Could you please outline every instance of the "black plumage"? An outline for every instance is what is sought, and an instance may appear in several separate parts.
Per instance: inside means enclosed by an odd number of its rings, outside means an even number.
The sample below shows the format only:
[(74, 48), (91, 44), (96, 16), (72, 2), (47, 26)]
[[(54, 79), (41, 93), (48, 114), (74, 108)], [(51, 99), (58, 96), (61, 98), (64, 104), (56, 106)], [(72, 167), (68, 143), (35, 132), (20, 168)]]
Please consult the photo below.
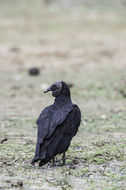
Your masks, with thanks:
[(31, 163), (33, 164), (38, 161), (40, 161), (39, 166), (41, 166), (45, 164), (51, 160), (52, 158), (54, 165), (54, 157), (58, 154), (64, 153), (63, 154), (63, 164), (65, 164), (65, 153), (67, 150), (73, 137), (75, 136), (78, 130), (80, 124), (81, 118), (81, 114), (80, 110), (78, 106), (72, 103), (70, 95), (70, 91), (69, 88), (65, 82), (58, 81), (52, 85), (44, 92), (52, 91), (52, 94), (55, 98), (54, 104), (51, 105), (45, 108), (41, 113), (39, 117), (36, 122), (38, 126), (37, 142), (36, 147), (35, 155)]

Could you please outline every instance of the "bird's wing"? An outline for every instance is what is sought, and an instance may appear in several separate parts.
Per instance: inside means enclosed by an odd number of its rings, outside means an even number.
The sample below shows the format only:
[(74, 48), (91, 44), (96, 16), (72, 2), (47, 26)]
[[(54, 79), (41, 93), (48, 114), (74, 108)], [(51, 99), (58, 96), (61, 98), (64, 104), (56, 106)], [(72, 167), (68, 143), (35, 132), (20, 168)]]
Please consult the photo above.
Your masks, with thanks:
[(73, 109), (68, 116), (68, 117), (63, 129), (62, 128), (62, 132), (65, 134), (68, 134), (72, 137), (76, 135), (77, 132), (80, 125), (81, 119), (81, 113), (79, 107), (76, 105), (75, 104)]
[[(37, 141), (36, 146), (35, 155), (31, 163), (32, 163), (32, 164), (36, 162), (40, 159), (40, 155), (41, 145), (42, 144), (45, 137), (48, 133), (48, 129), (50, 124), (50, 118), (52, 114), (51, 114), (53, 110), (53, 106), (49, 106), (47, 107), (42, 111), (37, 120), (36, 123), (38, 126)], [(42, 151), (43, 156), (42, 154), (41, 157), (42, 159), (42, 157), (44, 158), (46, 154), (45, 151)]]
[(72, 104), (71, 104), (64, 106), (60, 107), (50, 106), (44, 109), (40, 115), (36, 123), (37, 123), (38, 127), (38, 143), (42, 144), (44, 139), (49, 139), (53, 134), (57, 126), (63, 123), (69, 113), (73, 108), (75, 106)]
[[(54, 106), (53, 105), (48, 107), (43, 110), (38, 119), (36, 123), (37, 123), (38, 127), (37, 143), (36, 146), (35, 156), (32, 161), (32, 164), (40, 159), (44, 159), (46, 154), (46, 151), (44, 147), (43, 152), (42, 150), (40, 155), (40, 152), (43, 142), (44, 139), (47, 140), (51, 137), (58, 126), (59, 125), (66, 121), (66, 119), (70, 112), (74, 109), (74, 105), (72, 104), (64, 106), (57, 108)], [(76, 126), (77, 125), (79, 126), (78, 122), (78, 118)], [(73, 130), (74, 136), (75, 134), (75, 130)], [(69, 133), (69, 131), (66, 132)], [(72, 128), (73, 129), (73, 125)], [(73, 120), (73, 117), (72, 118)]]
[(53, 134), (56, 128), (64, 122), (68, 115), (72, 110), (74, 107), (74, 105), (73, 104), (70, 104), (63, 106), (59, 108), (56, 110), (55, 111), (52, 116), (52, 119), (49, 127), (48, 134), (46, 137), (46, 139), (49, 139)]
[(53, 105), (46, 107), (40, 114), (36, 122), (37, 125), (39, 125), (43, 119), (47, 118), (45, 117), (49, 117), (49, 114), (50, 116), (52, 109), (53, 111)]
[(48, 133), (49, 128), (52, 117), (54, 111), (53, 106), (49, 106), (45, 108), (41, 113), (39, 117), (36, 122), (36, 123), (38, 126), (38, 130), (37, 139), (38, 137), (37, 143), (41, 143), (39, 144), (43, 143), (43, 141), (45, 137)]

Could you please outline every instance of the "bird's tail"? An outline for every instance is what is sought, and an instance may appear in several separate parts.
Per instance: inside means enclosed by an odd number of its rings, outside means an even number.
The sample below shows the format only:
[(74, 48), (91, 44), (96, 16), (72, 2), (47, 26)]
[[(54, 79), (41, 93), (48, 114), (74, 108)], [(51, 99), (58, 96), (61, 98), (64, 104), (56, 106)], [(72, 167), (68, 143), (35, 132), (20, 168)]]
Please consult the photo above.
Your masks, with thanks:
[(40, 160), (41, 161), (42, 161), (46, 162), (44, 161), (46, 157), (46, 151), (44, 145), (45, 144), (41, 144), (37, 143), (36, 148), (35, 155), (31, 162), (31, 164), (35, 165), (33, 164), (35, 163)]
[(34, 165), (34, 163), (35, 163), (40, 160), (38, 156), (36, 156), (32, 159), (31, 164)]

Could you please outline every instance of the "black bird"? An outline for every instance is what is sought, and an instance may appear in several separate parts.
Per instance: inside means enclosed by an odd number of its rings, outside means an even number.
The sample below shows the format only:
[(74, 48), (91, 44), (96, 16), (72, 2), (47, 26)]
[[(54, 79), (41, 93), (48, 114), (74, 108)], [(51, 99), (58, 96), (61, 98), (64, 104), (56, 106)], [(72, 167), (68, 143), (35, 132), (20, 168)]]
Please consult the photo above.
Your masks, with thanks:
[(51, 105), (45, 108), (41, 113), (39, 117), (36, 122), (38, 126), (37, 142), (36, 147), (35, 155), (31, 163), (32, 164), (33, 164), (38, 161), (40, 161), (39, 166), (41, 166), (53, 159), (53, 163), (55, 166), (55, 161), (54, 157), (58, 154), (64, 153), (63, 154), (63, 166), (65, 163), (65, 153), (67, 150), (73, 137), (75, 136), (78, 130), (80, 124), (81, 118), (81, 114), (80, 110), (78, 106), (72, 103), (70, 95), (70, 91), (68, 86), (65, 82), (59, 81), (57, 82), (56, 82), (48, 88), (45, 92), (52, 91), (52, 94), (55, 98), (54, 104)]

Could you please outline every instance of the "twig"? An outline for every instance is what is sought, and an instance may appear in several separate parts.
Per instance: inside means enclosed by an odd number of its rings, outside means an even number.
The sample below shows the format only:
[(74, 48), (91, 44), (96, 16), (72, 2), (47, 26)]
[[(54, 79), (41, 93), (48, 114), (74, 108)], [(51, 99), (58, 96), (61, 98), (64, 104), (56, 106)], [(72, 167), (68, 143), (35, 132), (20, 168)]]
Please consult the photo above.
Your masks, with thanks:
[(5, 168), (10, 175), (13, 176), (15, 174), (12, 172), (5, 166)]
[(102, 172), (102, 175), (104, 175), (106, 169), (109, 165), (109, 163), (106, 163)]
[(18, 158), (14, 160), (11, 164), (13, 164), (19, 160), (21, 158)]

